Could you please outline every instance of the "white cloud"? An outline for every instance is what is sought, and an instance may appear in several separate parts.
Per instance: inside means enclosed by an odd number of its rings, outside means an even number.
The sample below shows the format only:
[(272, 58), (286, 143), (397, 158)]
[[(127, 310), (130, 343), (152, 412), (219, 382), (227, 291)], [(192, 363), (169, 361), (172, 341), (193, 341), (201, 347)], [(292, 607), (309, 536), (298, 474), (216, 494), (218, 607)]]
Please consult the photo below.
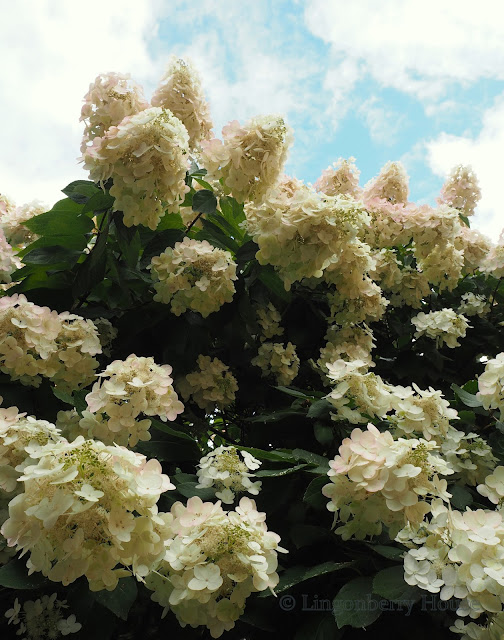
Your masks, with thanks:
[(504, 79), (504, 41), (502, 37), (502, 20), (504, 9), (501, 0), (482, 0), (476, 5), (471, 0), (427, 0), (406, 2), (402, 0), (368, 0), (364, 2), (348, 2), (344, 0), (308, 0), (305, 11), (305, 20), (312, 33), (331, 45), (333, 57), (345, 57), (360, 63), (360, 76), (369, 73), (382, 85), (415, 95), (426, 102), (437, 101), (452, 82), (467, 84), (481, 78)]
[(443, 133), (433, 140), (426, 142), (427, 158), (428, 162), (433, 172), (444, 177), (456, 164), (464, 164), (472, 166), (478, 178), (482, 192), (482, 198), (478, 206), (474, 221), (475, 226), (495, 240), (504, 226), (504, 211), (502, 205), (502, 158), (504, 146), (504, 93), (495, 102), (493, 106), (485, 112), (480, 133), (476, 137), (462, 136), (456, 136)]
[(392, 146), (396, 142), (398, 134), (406, 119), (405, 116), (398, 113), (391, 109), (389, 109), (375, 96), (373, 96), (362, 103), (358, 110), (359, 115), (363, 117), (369, 130), (372, 141), (385, 146)]

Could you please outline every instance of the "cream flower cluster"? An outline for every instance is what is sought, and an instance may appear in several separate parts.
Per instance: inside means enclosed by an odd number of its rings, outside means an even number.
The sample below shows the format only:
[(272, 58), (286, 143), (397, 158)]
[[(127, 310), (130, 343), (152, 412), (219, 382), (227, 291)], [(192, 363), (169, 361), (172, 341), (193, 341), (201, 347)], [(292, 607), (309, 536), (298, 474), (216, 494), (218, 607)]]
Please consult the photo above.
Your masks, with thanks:
[(339, 448), (339, 454), (330, 463), (328, 474), (332, 482), (322, 488), (322, 494), (330, 499), (327, 509), (335, 514), (335, 520), (344, 523), (335, 531), (346, 540), (353, 536), (361, 540), (367, 536), (380, 534), (384, 524), (388, 527), (392, 537), (408, 522), (418, 524), (431, 509), (427, 497), (441, 497), (447, 501), (451, 495), (446, 492), (447, 481), (439, 479), (439, 475), (450, 475), (452, 471), (443, 459), (435, 453), (439, 448), (435, 442), (421, 439), (394, 439), (389, 431), (381, 433), (373, 424), (368, 424), (366, 432), (358, 428), (353, 430), (350, 438), (345, 438)]
[(245, 206), (246, 228), (259, 247), (256, 257), (260, 264), (271, 264), (277, 267), (287, 289), (295, 282), (304, 278), (321, 277), (328, 266), (333, 263), (339, 263), (344, 269), (344, 260), (348, 257), (343, 255), (347, 244), (356, 237), (360, 230), (368, 221), (369, 217), (363, 206), (347, 196), (326, 196), (318, 194), (312, 189), (295, 179), (285, 178), (262, 204), (249, 203)]
[(29, 230), (24, 224), (32, 218), (45, 212), (49, 209), (39, 201), (34, 201), (8, 210), (4, 213), (0, 215), (0, 227), (3, 229), (6, 239), (10, 245), (23, 247), (28, 244), (36, 240), (38, 236)]
[(53, 593), (51, 596), (45, 595), (34, 601), (28, 600), (24, 602), (22, 608), (17, 597), (12, 608), (6, 611), (4, 616), (8, 618), (8, 623), (18, 626), (16, 636), (23, 636), (23, 640), (39, 640), (56, 639), (80, 631), (82, 625), (76, 621), (76, 617), (73, 613), (67, 617), (64, 611), (68, 606), (66, 600), (61, 601), (57, 599), (57, 593)]
[(487, 614), (487, 623), (484, 625), (478, 625), (473, 622), (465, 623), (460, 618), (455, 621), (454, 625), (450, 627), (451, 631), (462, 636), (459, 640), (501, 640), (504, 627), (504, 613), (499, 613), (497, 614)]
[(216, 487), (216, 497), (226, 504), (233, 504), (237, 493), (246, 492), (257, 496), (263, 484), (259, 481), (253, 482), (249, 479), (254, 477), (254, 471), (261, 467), (261, 462), (245, 451), (232, 446), (227, 447), (221, 446), (210, 452), (199, 461), (197, 474), (199, 483), (196, 488), (203, 488)]
[(261, 341), (272, 338), (275, 336), (283, 335), (284, 331), (282, 327), (280, 326), (281, 316), (279, 312), (270, 301), (266, 306), (257, 306), (256, 311), (257, 321), (262, 330), (260, 338)]
[(476, 229), (471, 229), (465, 225), (461, 225), (460, 229), (454, 239), (454, 243), (455, 247), (463, 252), (464, 258), (464, 272), (471, 273), (478, 269), (483, 263), (486, 257), (490, 251), (493, 245), (489, 238)]
[(493, 454), (492, 450), (486, 441), (475, 433), (465, 433), (450, 426), (444, 436), (435, 438), (440, 445), (441, 453), (455, 473), (454, 479), (461, 480), (464, 484), (475, 486), (485, 481), (497, 465), (497, 459)]
[(362, 197), (366, 203), (375, 199), (380, 199), (388, 201), (393, 204), (400, 203), (407, 203), (408, 199), (409, 188), (408, 184), (409, 178), (403, 165), (399, 162), (388, 162), (381, 170), (378, 176), (369, 181), (364, 187)]
[(30, 456), (41, 447), (51, 443), (55, 444), (61, 440), (60, 431), (52, 424), (44, 420), (39, 420), (32, 416), (18, 413), (17, 407), (11, 407), (6, 409), (0, 408), (0, 490), (11, 495), (22, 487), (18, 481), (26, 464), (33, 463)]
[(89, 143), (92, 143), (95, 138), (102, 138), (111, 127), (119, 125), (124, 118), (134, 115), (148, 108), (149, 104), (144, 97), (142, 88), (132, 81), (129, 74), (110, 73), (99, 75), (90, 85), (88, 93), (84, 96), (84, 103), (82, 107), (80, 121), (84, 121), (85, 129), (81, 146), (81, 152), (85, 153)]
[(188, 374), (178, 382), (178, 387), (184, 399), (192, 398), (200, 408), (210, 413), (214, 411), (216, 407), (222, 409), (233, 403), (238, 386), (237, 381), (227, 365), (218, 359), (200, 354), (197, 359), (198, 369)]
[(258, 512), (254, 501), (244, 497), (234, 511), (224, 512), (220, 503), (203, 502), (197, 497), (191, 497), (185, 506), (179, 501), (172, 506), (171, 537), (166, 555), (158, 570), (151, 573), (146, 580), (147, 587), (153, 590), (152, 599), (164, 607), (164, 614), (169, 609), (174, 612), (181, 626), (207, 626), (213, 639), (220, 637), (224, 631), (232, 629), (244, 610), (247, 597), (253, 592), (274, 588), (278, 584), (277, 565), (277, 552), (287, 552), (279, 545), (280, 539), (278, 535), (267, 530), (264, 513)]
[(348, 361), (358, 360), (363, 362), (363, 367), (373, 366), (371, 352), (375, 344), (372, 331), (367, 326), (349, 325), (342, 327), (335, 325), (331, 325), (325, 335), (326, 345), (320, 349), (320, 356), (317, 361), (317, 365), (320, 369), (323, 375), (324, 382), (328, 382), (328, 365), (333, 363), (340, 359)]
[(229, 189), (236, 200), (241, 203), (248, 201), (261, 202), (279, 179), (287, 157), (288, 150), (293, 140), (292, 132), (282, 117), (273, 115), (255, 117), (242, 126), (238, 121), (232, 121), (222, 129), (223, 141), (216, 139), (202, 141), (202, 162), (210, 178), (220, 179), (225, 187)]
[(157, 365), (152, 357), (141, 357), (131, 354), (125, 361), (115, 360), (98, 376), (103, 379), (95, 383), (90, 393), (86, 395), (88, 410), (83, 412), (83, 418), (80, 422), (80, 427), (88, 429), (89, 437), (96, 437), (108, 444), (114, 443), (126, 446), (135, 446), (139, 440), (150, 440), (150, 434), (148, 430), (151, 424), (150, 420), (136, 420), (141, 413), (150, 416), (159, 416), (163, 422), (172, 421), (185, 409), (172, 386), (173, 380), (170, 375), (173, 369), (168, 365)]
[(481, 509), (473, 510), (467, 508), (465, 512), (454, 511), (439, 503), (432, 506), (432, 518), (430, 522), (424, 521), (416, 528), (407, 528), (399, 533), (395, 539), (411, 547), (404, 559), (405, 581), (410, 585), (416, 585), (433, 593), (438, 593), (441, 600), (445, 601), (458, 597), (461, 601), (457, 614), (477, 618), (483, 613), (501, 613), (504, 600), (504, 568), (502, 564), (502, 557), (504, 553), (504, 524), (501, 512)]
[(205, 240), (201, 241), (190, 239), (186, 236), (182, 242), (176, 242), (174, 248), (169, 247), (159, 256), (153, 258), (150, 266), (152, 274), (160, 281), (154, 284), (156, 292), (154, 300), (171, 305), (171, 311), (178, 316), (189, 309), (198, 312), (204, 317), (219, 310), (224, 303), (231, 301), (235, 291), (233, 281), (237, 279), (236, 265), (229, 252), (214, 247)]
[(371, 277), (378, 282), (383, 291), (390, 294), (390, 303), (394, 306), (399, 307), (405, 304), (414, 308), (421, 308), (422, 300), (431, 294), (428, 277), (417, 268), (402, 265), (398, 260), (393, 250), (389, 249), (381, 249), (373, 254), (375, 264), (370, 272)]
[(504, 415), (504, 352), (500, 352), (495, 358), (491, 359), (486, 363), (484, 372), (478, 378), (478, 388), (477, 397), (482, 403), (485, 409), (498, 409), (500, 412), (500, 420)]
[(489, 274), (496, 278), (500, 278), (504, 277), (504, 230), (503, 230), (496, 245), (492, 246), (480, 265), (480, 270), (484, 273)]
[(471, 326), (463, 314), (457, 314), (452, 308), (445, 308), (439, 311), (432, 311), (428, 313), (421, 312), (410, 320), (416, 327), (415, 337), (417, 338), (424, 335), (436, 341), (436, 345), (440, 347), (444, 344), (451, 349), (460, 346), (458, 339), (465, 337), (467, 328)]
[(3, 525), (1, 531), (10, 546), (30, 554), (27, 565), (31, 571), (40, 571), (51, 580), (68, 585), (81, 576), (86, 576), (91, 590), (114, 589), (122, 576), (130, 575), (130, 571), (117, 565), (128, 566), (139, 579), (143, 578), (154, 564), (161, 559), (165, 551), (164, 542), (167, 523), (162, 514), (158, 515), (156, 504), (162, 492), (174, 488), (156, 460), (147, 461), (145, 457), (122, 447), (112, 446), (79, 437), (72, 444), (62, 441), (41, 447), (30, 453), (39, 462), (26, 467), (20, 479), (24, 481), (24, 492), (16, 496), (9, 504), (9, 518)]
[(329, 196), (346, 195), (356, 198), (360, 197), (359, 180), (360, 173), (355, 164), (355, 158), (351, 157), (348, 160), (340, 158), (325, 170), (313, 186), (316, 191), (321, 192)]
[(461, 303), (458, 308), (457, 312), (466, 316), (475, 316), (473, 315), (484, 316), (490, 311), (490, 306), (487, 300), (484, 296), (475, 294), (471, 292), (461, 295)]
[(183, 124), (187, 130), (189, 137), (189, 146), (192, 150), (197, 147), (201, 141), (210, 138), (212, 131), (212, 125), (209, 107), (204, 97), (199, 76), (191, 63), (173, 56), (168, 66), (167, 71), (153, 95), (151, 102), (152, 106), (170, 110)]
[(17, 258), (11, 245), (7, 241), (3, 230), (0, 227), (0, 283), (6, 284), (10, 284), (12, 280), (11, 276), (13, 272), (21, 266), (21, 261)]
[(463, 215), (468, 216), (473, 215), (477, 204), (481, 197), (481, 192), (477, 178), (471, 166), (458, 165), (452, 169), (449, 176), (443, 186), (438, 201), (439, 204), (446, 204), (459, 210)]
[(188, 148), (188, 134), (183, 124), (169, 110), (153, 107), (124, 119), (119, 125), (110, 127), (102, 138), (94, 138), (92, 145), (86, 148), (83, 157), (85, 169), (89, 170), (91, 179), (96, 182), (103, 182), (112, 177), (114, 183), (110, 190), (110, 194), (115, 197), (114, 210), (124, 211), (124, 224), (129, 227), (141, 224), (155, 230), (161, 218), (166, 211), (177, 211), (180, 203), (189, 189), (185, 183)]
[(45, 307), (40, 307), (28, 301), (24, 295), (13, 294), (0, 299), (0, 370), (26, 385), (39, 386), (42, 376), (52, 379), (59, 388), (71, 390), (83, 387), (92, 381), (98, 362), (93, 356), (102, 352), (96, 329), (92, 321), (64, 312), (60, 314)]
[(289, 341), (285, 347), (282, 343), (263, 342), (258, 350), (258, 355), (251, 360), (251, 364), (261, 368), (262, 370), (262, 376), (275, 375), (278, 385), (289, 385), (297, 375), (299, 371), (300, 361), (296, 353), (295, 346)]

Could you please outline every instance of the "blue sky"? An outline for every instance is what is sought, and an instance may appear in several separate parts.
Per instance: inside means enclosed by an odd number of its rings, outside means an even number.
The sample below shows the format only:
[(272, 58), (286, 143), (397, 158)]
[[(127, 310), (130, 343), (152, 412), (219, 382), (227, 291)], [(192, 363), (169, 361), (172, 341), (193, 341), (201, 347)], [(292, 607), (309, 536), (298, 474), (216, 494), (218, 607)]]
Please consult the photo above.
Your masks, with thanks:
[(282, 113), (294, 130), (295, 142), (285, 171), (310, 183), (336, 158), (354, 156), (364, 185), (389, 160), (403, 160), (410, 177), (410, 200), (433, 204), (447, 171), (457, 163), (471, 164), (478, 175), (484, 195), (473, 224), (495, 239), (503, 225), (500, 158), (504, 149), (504, 36), (502, 3), (496, 0), (480, 0), (477, 6), (465, 0), (363, 0), (351, 3), (338, 0), (247, 0), (205, 0), (204, 4), (175, 0), (88, 0), (85, 5), (63, 0), (25, 0), (21, 4), (0, 0), (7, 34), (0, 43), (0, 86), (2, 90), (0, 140), (0, 191), (14, 198), (18, 204), (37, 199), (49, 204), (60, 197), (59, 189), (71, 180), (85, 177), (76, 160), (83, 126), (78, 122), (82, 97), (98, 73), (113, 71), (131, 74), (150, 98), (171, 54), (191, 58), (198, 68), (211, 106), (217, 137), (223, 125), (234, 118), (242, 121), (260, 113)]

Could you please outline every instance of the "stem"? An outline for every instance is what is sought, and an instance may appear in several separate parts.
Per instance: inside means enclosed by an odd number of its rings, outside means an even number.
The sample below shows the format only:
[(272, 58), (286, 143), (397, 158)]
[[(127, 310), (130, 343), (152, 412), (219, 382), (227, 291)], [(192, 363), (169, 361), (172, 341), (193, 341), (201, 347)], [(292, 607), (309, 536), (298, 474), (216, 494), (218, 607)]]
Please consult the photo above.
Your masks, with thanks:
[(208, 429), (214, 433), (216, 435), (237, 446), (241, 446), (237, 442), (224, 433), (219, 431), (213, 427), (209, 425), (207, 425)]
[(195, 219), (189, 224), (185, 232), (187, 234), (189, 233), (191, 229), (197, 221), (203, 214), (203, 212), (199, 212)]
[(496, 298), (497, 291), (502, 280), (502, 276), (497, 282), (497, 283), (491, 295), (491, 305), (489, 317), (492, 315), (494, 308), (495, 296)]

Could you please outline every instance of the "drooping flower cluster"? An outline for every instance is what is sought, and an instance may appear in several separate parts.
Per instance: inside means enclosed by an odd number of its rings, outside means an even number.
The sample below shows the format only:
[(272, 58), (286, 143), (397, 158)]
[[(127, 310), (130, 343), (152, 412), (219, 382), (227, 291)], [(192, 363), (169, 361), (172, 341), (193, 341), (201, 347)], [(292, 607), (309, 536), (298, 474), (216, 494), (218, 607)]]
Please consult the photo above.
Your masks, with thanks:
[(395, 539), (410, 547), (404, 559), (405, 581), (433, 593), (439, 593), (440, 600), (461, 599), (457, 614), (477, 618), (483, 613), (495, 614), (501, 612), (504, 599), (504, 569), (501, 558), (504, 552), (504, 524), (501, 512), (481, 509), (474, 510), (467, 508), (465, 512), (456, 511), (436, 502), (432, 507), (432, 518), (414, 527), (406, 527)]
[(498, 353), (495, 358), (489, 360), (486, 364), (484, 372), (478, 377), (478, 390), (477, 397), (482, 403), (485, 409), (498, 409), (500, 412), (500, 418), (502, 421), (504, 414), (504, 353)]
[(342, 327), (335, 325), (331, 325), (325, 335), (326, 345), (320, 349), (320, 358), (316, 361), (323, 374), (323, 378), (324, 382), (328, 382), (328, 365), (334, 363), (339, 359), (349, 361), (358, 360), (362, 362), (364, 366), (373, 366), (371, 352), (375, 344), (372, 331), (367, 326), (349, 325)]
[(189, 137), (189, 148), (193, 149), (198, 147), (200, 142), (209, 138), (212, 132), (212, 125), (209, 107), (204, 97), (199, 77), (196, 71), (191, 63), (173, 56), (168, 66), (167, 71), (153, 95), (151, 102), (152, 106), (170, 110), (183, 124), (187, 130)]
[(461, 303), (458, 308), (457, 312), (466, 316), (475, 316), (473, 315), (484, 316), (490, 311), (490, 305), (485, 297), (481, 295), (477, 295), (469, 291), (461, 296)]
[(90, 85), (88, 93), (84, 96), (84, 103), (82, 107), (80, 121), (84, 121), (85, 129), (81, 146), (81, 153), (85, 153), (89, 143), (92, 143), (95, 138), (102, 138), (112, 126), (118, 126), (124, 118), (132, 116), (148, 108), (149, 104), (144, 97), (142, 88), (133, 81), (129, 74), (109, 73), (98, 76)]
[(81, 576), (86, 576), (91, 590), (114, 589), (121, 577), (130, 575), (130, 571), (121, 567), (128, 566), (137, 577), (143, 578), (154, 564), (161, 559), (165, 551), (164, 543), (166, 526), (169, 519), (157, 514), (156, 504), (162, 492), (174, 488), (167, 476), (162, 474), (160, 463), (126, 449), (79, 437), (72, 444), (62, 441), (38, 448), (30, 453), (38, 462), (26, 467), (20, 479), (24, 481), (24, 492), (16, 496), (9, 504), (9, 518), (3, 525), (1, 531), (10, 546), (29, 553), (27, 567), (33, 571), (40, 571), (51, 580), (68, 585)]
[(103, 137), (94, 139), (92, 145), (86, 148), (83, 157), (85, 169), (89, 170), (91, 180), (102, 183), (111, 177), (114, 183), (110, 190), (110, 194), (115, 197), (114, 209), (124, 212), (124, 224), (129, 227), (141, 224), (155, 230), (165, 211), (176, 211), (188, 190), (184, 180), (186, 175), (188, 147), (188, 135), (183, 123), (168, 110), (153, 107), (124, 119), (119, 125), (110, 127)]
[(283, 335), (284, 330), (280, 325), (281, 315), (272, 303), (269, 301), (267, 306), (260, 306), (256, 308), (257, 321), (262, 330), (260, 338), (261, 341), (272, 338), (275, 336)]
[(61, 601), (57, 599), (57, 593), (53, 593), (51, 596), (45, 595), (34, 601), (28, 600), (24, 602), (22, 607), (16, 597), (12, 608), (6, 611), (4, 616), (8, 618), (8, 623), (18, 626), (16, 636), (23, 636), (23, 640), (38, 640), (55, 639), (80, 631), (82, 625), (76, 621), (76, 617), (73, 613), (67, 617), (63, 610), (68, 607), (66, 599)]
[(251, 360), (251, 364), (261, 368), (262, 370), (262, 376), (275, 375), (278, 385), (289, 385), (297, 375), (299, 370), (300, 361), (296, 353), (295, 346), (290, 342), (287, 343), (286, 347), (281, 343), (264, 342), (258, 349), (258, 355)]
[(92, 321), (66, 312), (60, 314), (45, 307), (40, 307), (28, 301), (24, 295), (4, 296), (0, 301), (0, 369), (14, 380), (19, 380), (24, 384), (38, 386), (42, 376), (50, 378), (62, 390), (73, 390), (87, 385), (92, 381), (98, 362), (93, 356), (102, 352), (96, 328)]
[(150, 440), (149, 428), (152, 422), (148, 419), (136, 420), (141, 413), (150, 416), (159, 416), (163, 422), (172, 421), (185, 409), (172, 386), (173, 380), (170, 375), (173, 369), (168, 365), (157, 365), (152, 357), (138, 357), (132, 353), (125, 361), (115, 360), (98, 376), (103, 379), (95, 383), (90, 393), (86, 395), (88, 410), (83, 412), (83, 418), (80, 422), (80, 427), (88, 429), (89, 436), (98, 438), (108, 444), (114, 443), (126, 446), (134, 446), (140, 440)]
[(477, 178), (471, 166), (456, 165), (452, 170), (442, 188), (438, 201), (439, 204), (445, 204), (458, 210), (466, 217), (473, 215), (477, 204), (481, 197), (481, 192)]
[(348, 160), (340, 158), (324, 171), (318, 180), (313, 185), (316, 191), (321, 192), (329, 196), (346, 195), (359, 198), (361, 190), (358, 185), (360, 172), (355, 165), (355, 158), (351, 157)]
[(242, 126), (235, 119), (222, 129), (223, 141), (216, 139), (202, 141), (202, 162), (207, 171), (209, 177), (222, 180), (223, 185), (231, 191), (234, 198), (240, 203), (247, 201), (261, 202), (275, 185), (280, 177), (286, 160), (288, 151), (293, 139), (292, 132), (281, 116), (257, 116)]
[(351, 437), (343, 440), (339, 453), (330, 464), (328, 475), (331, 479), (331, 483), (323, 487), (322, 493), (331, 500), (327, 508), (335, 514), (335, 520), (344, 523), (336, 530), (345, 540), (351, 537), (362, 539), (367, 536), (380, 534), (384, 524), (388, 527), (392, 537), (408, 522), (419, 524), (430, 509), (427, 497), (440, 497), (447, 501), (451, 495), (446, 492), (447, 481), (439, 479), (438, 475), (450, 475), (452, 471), (443, 459), (435, 453), (439, 448), (435, 442), (421, 439), (394, 439), (389, 431), (382, 433), (373, 425), (368, 423), (367, 432), (357, 428), (352, 431)]
[(166, 554), (158, 570), (151, 573), (146, 580), (147, 587), (154, 591), (151, 598), (164, 607), (164, 614), (169, 609), (174, 612), (181, 626), (207, 626), (213, 639), (220, 637), (224, 631), (232, 629), (244, 610), (247, 597), (253, 592), (274, 588), (278, 584), (277, 565), (277, 552), (286, 552), (279, 544), (280, 540), (278, 535), (267, 530), (264, 513), (258, 512), (254, 501), (243, 497), (235, 511), (224, 512), (220, 503), (203, 502), (197, 497), (191, 497), (186, 506), (178, 502), (171, 507), (171, 538)]
[(249, 479), (254, 477), (254, 471), (261, 467), (261, 462), (245, 451), (232, 446), (227, 447), (221, 446), (211, 451), (199, 461), (197, 474), (199, 483), (196, 487), (201, 488), (216, 487), (216, 497), (226, 504), (233, 504), (237, 493), (247, 492), (253, 495), (257, 495), (261, 488), (262, 483), (258, 481), (253, 482)]
[(61, 440), (60, 431), (52, 424), (44, 420), (39, 420), (24, 413), (19, 414), (17, 407), (0, 408), (0, 492), (11, 494), (21, 489), (21, 485), (18, 481), (26, 464), (33, 463), (30, 456), (41, 447), (51, 443), (57, 443)]
[(154, 284), (156, 292), (154, 300), (171, 305), (171, 311), (178, 316), (189, 309), (199, 312), (204, 317), (219, 310), (224, 303), (231, 301), (235, 291), (233, 281), (237, 279), (236, 265), (229, 252), (212, 246), (206, 240), (200, 241), (190, 239), (186, 236), (182, 242), (177, 242), (173, 248), (169, 247), (159, 256), (153, 258), (150, 266), (152, 273), (159, 281)]
[(197, 359), (198, 369), (188, 374), (178, 382), (178, 387), (185, 401), (191, 396), (200, 408), (210, 413), (214, 411), (216, 407), (222, 409), (234, 402), (236, 392), (238, 388), (237, 380), (226, 365), (218, 359), (200, 354)]
[(445, 308), (439, 311), (432, 311), (428, 313), (421, 312), (410, 320), (416, 327), (415, 337), (417, 338), (424, 335), (436, 341), (436, 345), (440, 347), (444, 344), (451, 349), (460, 346), (458, 339), (465, 337), (467, 328), (471, 326), (463, 314), (457, 314), (452, 308)]
[(297, 180), (285, 178), (262, 204), (247, 203), (245, 209), (247, 230), (259, 247), (256, 257), (260, 264), (272, 264), (278, 268), (286, 289), (290, 289), (291, 284), (304, 278), (321, 277), (328, 266), (342, 265), (348, 257), (349, 250), (347, 246), (351, 241), (360, 245), (357, 239), (358, 232), (368, 221), (369, 217), (362, 205), (347, 196), (326, 196), (318, 194), (312, 189)]

